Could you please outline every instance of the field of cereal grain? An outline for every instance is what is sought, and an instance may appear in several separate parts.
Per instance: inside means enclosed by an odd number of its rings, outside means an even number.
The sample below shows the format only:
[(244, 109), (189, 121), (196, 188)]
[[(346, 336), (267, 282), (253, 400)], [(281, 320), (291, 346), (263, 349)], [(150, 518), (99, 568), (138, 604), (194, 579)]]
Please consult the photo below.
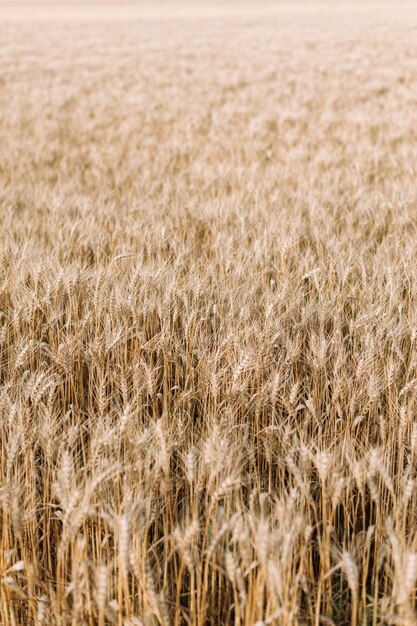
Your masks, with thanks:
[(276, 1), (46, 2), (0, 2), (0, 614), (1, 626), (341, 626), (416, 625), (417, 579), (417, 125), (417, 7), (410, 1)]

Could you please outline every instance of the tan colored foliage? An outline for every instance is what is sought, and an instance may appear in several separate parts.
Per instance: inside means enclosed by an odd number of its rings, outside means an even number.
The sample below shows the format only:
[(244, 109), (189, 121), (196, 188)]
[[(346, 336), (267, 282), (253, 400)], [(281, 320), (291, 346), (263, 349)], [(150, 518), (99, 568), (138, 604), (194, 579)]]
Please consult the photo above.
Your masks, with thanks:
[(2, 625), (235, 626), (347, 624), (415, 624), (417, 566), (416, 471), (417, 326), (416, 167), (417, 13), (411, 3), (320, 3), (312, 2), (180, 4), (5, 4), (0, 6), (0, 311), (0, 477), (0, 621)]

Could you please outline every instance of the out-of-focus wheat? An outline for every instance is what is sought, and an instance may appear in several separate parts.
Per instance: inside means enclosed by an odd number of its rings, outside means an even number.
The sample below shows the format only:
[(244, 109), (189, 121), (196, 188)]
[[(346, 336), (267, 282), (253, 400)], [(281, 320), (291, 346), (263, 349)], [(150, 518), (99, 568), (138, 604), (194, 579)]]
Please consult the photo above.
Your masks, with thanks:
[(417, 305), (415, 66), (417, 13), (410, 3), (256, 3), (248, 2), (205, 5), (205, 10), (165, 3), (160, 11), (140, 3), (103, 9), (103, 15), (120, 15), (120, 21), (93, 20), (94, 3), (64, 22), (65, 10), (33, 4), (30, 14), (0, 7), (0, 225), (0, 503), (0, 623), (5, 625), (223, 625), (416, 624)]

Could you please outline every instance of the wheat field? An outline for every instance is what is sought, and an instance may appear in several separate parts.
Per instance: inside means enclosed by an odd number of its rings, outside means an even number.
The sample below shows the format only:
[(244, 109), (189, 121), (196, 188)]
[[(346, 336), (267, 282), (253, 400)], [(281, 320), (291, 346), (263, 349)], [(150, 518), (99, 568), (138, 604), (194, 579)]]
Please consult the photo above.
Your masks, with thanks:
[(411, 2), (232, 1), (218, 2), (33, 2), (0, 3), (0, 503), (0, 622), (2, 626), (333, 626), (416, 625), (417, 575), (417, 63), (417, 7)]

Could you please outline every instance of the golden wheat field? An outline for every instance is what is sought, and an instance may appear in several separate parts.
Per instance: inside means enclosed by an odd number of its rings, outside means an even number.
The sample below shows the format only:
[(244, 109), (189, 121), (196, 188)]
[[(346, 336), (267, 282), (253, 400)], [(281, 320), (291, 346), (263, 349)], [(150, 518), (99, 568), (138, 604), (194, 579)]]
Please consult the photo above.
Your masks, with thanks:
[(360, 626), (417, 625), (417, 4), (412, 2), (250, 0), (217, 2), (33, 2), (0, 3), (0, 517), (0, 622), (2, 626)]

